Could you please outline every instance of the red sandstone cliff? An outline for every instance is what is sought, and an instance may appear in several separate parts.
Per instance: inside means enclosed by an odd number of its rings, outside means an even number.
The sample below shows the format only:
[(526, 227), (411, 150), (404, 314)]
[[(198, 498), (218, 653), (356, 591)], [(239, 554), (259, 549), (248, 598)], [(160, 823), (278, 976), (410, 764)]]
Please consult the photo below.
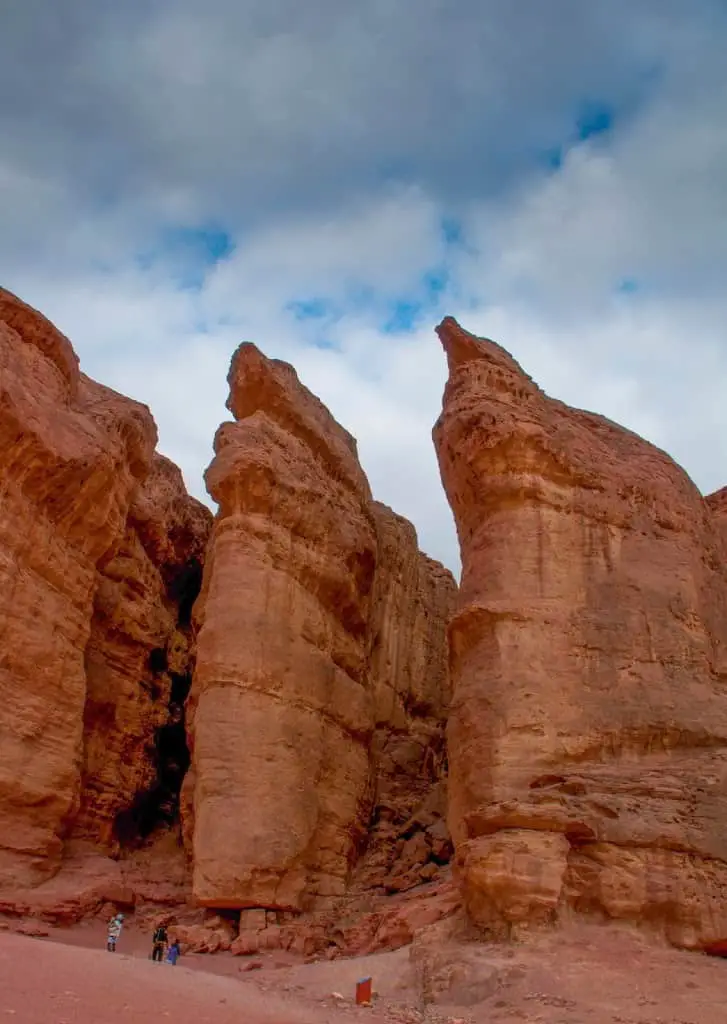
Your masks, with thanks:
[(357, 867), (355, 883), (361, 886), (383, 886), (389, 891), (403, 891), (437, 876), (437, 867), (449, 861), (451, 847), (446, 821), (446, 754), (444, 733), (450, 697), (446, 628), (454, 607), (457, 587), (449, 570), (419, 551), (416, 532), (412, 524), (380, 503), (372, 503), (377, 537), (377, 560), (369, 629), (369, 663), (375, 728), (372, 749), (375, 790), (373, 819), (366, 856)]
[(375, 533), (368, 484), (357, 460), (355, 442), (302, 385), (290, 365), (267, 360), (253, 345), (240, 346), (230, 369), (230, 408), (237, 422), (222, 425), (215, 440), (215, 459), (207, 473), (208, 490), (219, 505), (202, 592), (192, 738), (195, 779), (193, 847), (195, 897), (205, 905), (303, 910), (313, 900), (342, 894), (350, 865), (364, 836), (371, 802), (368, 750), (373, 724), (366, 670), (366, 631), (375, 564)]
[[(195, 687), (185, 708), (198, 637), (191, 616), (210, 530), (210, 513), (186, 494), (178, 469), (154, 452), (156, 429), (147, 409), (82, 376), (70, 343), (39, 314), (0, 289), (0, 887), (2, 908), (25, 906), (12, 895), (58, 870), (66, 838), (90, 840), (106, 852), (135, 845), (176, 816), (191, 719), (194, 763), (182, 790), (183, 821), (197, 897), (206, 905), (287, 911), (329, 906), (342, 948), (372, 949), (407, 941), (417, 928), (457, 909), (445, 882), (421, 913), (407, 892), (389, 915), (381, 906), (360, 920), (360, 893), (400, 893), (439, 875), (451, 852), (443, 816), (447, 802), (464, 901), (474, 923), (496, 936), (578, 912), (655, 924), (677, 945), (709, 948), (727, 937), (727, 697), (727, 488), (705, 499), (665, 454), (607, 420), (548, 399), (504, 350), (446, 320), (439, 329), (451, 371), (435, 439), (445, 486), (457, 521), (464, 567), (459, 595), (450, 574), (420, 553), (412, 525), (373, 501), (352, 440), (290, 368), (241, 345), (230, 369), (232, 423), (221, 426), (207, 482), (220, 505), (194, 618), (201, 627)], [(40, 900), (51, 916), (60, 897), (78, 914), (107, 898), (109, 877), (172, 903), (184, 889), (183, 865), (175, 869), (172, 834), (163, 873), (176, 879), (164, 894), (155, 852), (115, 873), (95, 854)], [(274, 913), (248, 909), (237, 951), (293, 941)], [(444, 628), (455, 606), (449, 632), (453, 702), (448, 728), (450, 775), (442, 737), (451, 697)], [(320, 923), (308, 946), (331, 941)]]
[[(169, 648), (183, 599), (173, 589), (189, 558), (200, 559), (211, 516), (185, 494), (176, 470), (154, 453), (157, 431), (148, 409), (81, 375), (71, 343), (43, 317), (7, 292), (0, 289), (0, 732), (0, 888), (13, 889), (42, 881), (59, 868), (65, 838), (72, 829), (83, 797), (80, 831), (108, 843), (114, 817), (129, 806), (151, 777), (151, 754), (146, 750), (164, 713), (165, 685), (160, 684), (159, 709), (151, 709), (144, 685), (150, 674), (148, 659), (151, 647)], [(188, 653), (180, 656), (188, 671)]]
[(90, 636), (85, 655), (87, 690), (84, 718), (84, 760), (80, 811), (74, 823), (73, 835), (89, 838), (111, 849), (143, 839), (158, 825), (177, 821), (179, 790), (190, 759), (186, 744), (184, 703), (191, 684), (196, 643), (191, 624), (192, 607), (200, 588), (205, 549), (213, 518), (208, 509), (187, 495), (180, 470), (164, 457), (155, 454), (149, 474), (131, 501), (125, 532), (112, 559), (99, 571)]
[[(198, 644), (192, 610), (201, 582), (212, 515), (186, 493), (179, 470), (154, 451), (157, 430), (147, 409), (82, 376), (70, 344), (46, 319), (6, 292), (0, 292), (0, 482), (0, 909), (73, 921), (108, 899), (178, 902), (186, 895), (185, 870), (177, 855), (173, 833), (146, 844), (181, 818), (197, 896), (203, 904), (288, 910), (328, 907), (329, 917), (295, 940), (327, 946), (326, 927), (337, 920), (342, 945), (376, 948), (401, 942), (418, 919), (435, 920), (458, 904), (445, 887), (426, 910), (408, 901), (371, 912), (360, 926), (355, 903), (371, 892), (401, 892), (438, 876), (451, 851), (446, 825), (444, 726), (449, 696), (445, 627), (457, 591), (450, 573), (420, 553), (412, 525), (373, 501), (352, 440), (285, 364), (271, 362), (250, 345), (241, 346), (232, 364), (230, 407), (237, 420), (220, 428), (208, 484), (220, 506), (195, 617), (202, 627), (194, 693), (187, 700)], [(283, 941), (265, 912), (252, 911), (243, 922), (239, 948)], [(194, 763), (179, 793), (193, 739)], [(217, 942), (203, 929), (201, 947)], [(340, 915), (353, 908), (351, 929)]]
[[(221, 426), (206, 482), (220, 507), (211, 542), (202, 595), (196, 613), (201, 625), (193, 696), (193, 768), (185, 785), (185, 830), (192, 852), (195, 896), (205, 905), (228, 907), (261, 907), (299, 911), (327, 904), (344, 894), (350, 871), (366, 844), (372, 806), (387, 820), (388, 849), (367, 861), (368, 884), (381, 884), (396, 860), (398, 831), (441, 773), (444, 716), (448, 697), (445, 626), (455, 587), (450, 574), (420, 554), (412, 526), (372, 500), (353, 440), (301, 383), (291, 366), (266, 358), (247, 343), (236, 352), (230, 372), (230, 408), (237, 422)], [(432, 853), (428, 846), (408, 867), (421, 869)], [(446, 860), (446, 834), (438, 850)]]
[(444, 484), (457, 524), (464, 566), (457, 611), (450, 628), (453, 703), (448, 732), (450, 755), (450, 818), (466, 905), (473, 920), (494, 936), (574, 910), (658, 924), (677, 945), (702, 946), (727, 933), (727, 547), (717, 518), (725, 502), (703, 499), (684, 472), (662, 452), (610, 421), (548, 399), (507, 353), (494, 343), (471, 336), (449, 318), (437, 329), (448, 359), (450, 375), (434, 436)]

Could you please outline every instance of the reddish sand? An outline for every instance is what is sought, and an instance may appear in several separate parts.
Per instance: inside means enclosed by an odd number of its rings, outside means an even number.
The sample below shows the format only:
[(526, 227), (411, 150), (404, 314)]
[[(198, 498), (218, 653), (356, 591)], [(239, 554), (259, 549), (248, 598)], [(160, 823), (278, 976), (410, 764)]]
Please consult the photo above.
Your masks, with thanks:
[[(182, 967), (156, 964), (140, 956), (114, 954), (6, 933), (0, 935), (0, 1015), (27, 1024), (147, 1024), (151, 1021), (172, 1021), (176, 1024), (320, 1024), (330, 1024), (351, 1017), (319, 1002), (306, 1007), (306, 1000), (280, 992), (263, 992), (255, 982)], [(385, 1020), (371, 1009), (365, 1019), (381, 1024)]]
[[(307, 964), (287, 962), (274, 954), (261, 958), (263, 969), (248, 973), (243, 970), (249, 961), (228, 956), (188, 956), (175, 968), (148, 961), (148, 937), (130, 929), (122, 937), (123, 950), (113, 956), (98, 948), (98, 926), (54, 933), (49, 941), (0, 931), (0, 1024), (8, 1017), (19, 1024), (143, 1024), (153, 1020), (189, 1024), (336, 1024), (361, 1020), (376, 1024), (509, 1024), (522, 1021), (545, 1024), (723, 1024), (727, 1019), (727, 961), (662, 948), (625, 928), (584, 926), (562, 933), (545, 935), (523, 946), (434, 948), (434, 957), (454, 981), (454, 988), (441, 992), (438, 1006), (423, 1007), (408, 948), (364, 958)], [(370, 1010), (353, 1006), (354, 982), (363, 975), (372, 975), (378, 996)], [(479, 966), (474, 972), (462, 973), (474, 949)], [(455, 994), (454, 1004), (446, 1005), (448, 995)]]

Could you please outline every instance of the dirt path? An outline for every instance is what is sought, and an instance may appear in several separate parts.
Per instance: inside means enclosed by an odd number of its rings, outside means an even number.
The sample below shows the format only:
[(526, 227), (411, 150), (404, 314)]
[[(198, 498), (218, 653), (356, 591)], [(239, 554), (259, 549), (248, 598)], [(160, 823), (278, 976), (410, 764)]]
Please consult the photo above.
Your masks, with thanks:
[[(150, 1024), (316, 1024), (455, 1024), (700, 1024), (724, 1024), (727, 1019), (727, 961), (672, 950), (622, 927), (586, 926), (542, 935), (523, 945), (496, 946), (433, 942), (423, 950), (414, 947), (356, 959), (301, 963), (273, 955), (261, 957), (262, 969), (246, 974), (247, 960), (226, 956), (187, 956), (177, 968), (149, 961), (148, 936), (129, 928), (123, 938), (123, 950), (112, 956), (99, 947), (99, 925), (36, 939), (0, 931), (0, 1024)], [(379, 997), (370, 1010), (353, 1006), (355, 983), (362, 975), (371, 975)], [(440, 998), (424, 1012), (419, 1001), (423, 976)]]
[(172, 1022), (176, 1024), (334, 1024), (360, 1016), (373, 1024), (384, 1024), (386, 1019), (373, 1010), (352, 1009), (339, 1010), (301, 997), (261, 990), (254, 982), (185, 967), (154, 964), (141, 956), (111, 955), (101, 950), (32, 939), (8, 933), (0, 933), (0, 1024), (6, 1020), (24, 1024), (142, 1024)]

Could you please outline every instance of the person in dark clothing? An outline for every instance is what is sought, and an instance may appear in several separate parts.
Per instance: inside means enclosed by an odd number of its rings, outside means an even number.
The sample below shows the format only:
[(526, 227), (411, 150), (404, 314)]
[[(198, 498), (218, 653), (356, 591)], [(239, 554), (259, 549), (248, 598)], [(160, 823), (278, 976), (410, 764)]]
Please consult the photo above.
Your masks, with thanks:
[(162, 924), (156, 928), (153, 937), (152, 961), (163, 962), (164, 949), (168, 941), (166, 926)]

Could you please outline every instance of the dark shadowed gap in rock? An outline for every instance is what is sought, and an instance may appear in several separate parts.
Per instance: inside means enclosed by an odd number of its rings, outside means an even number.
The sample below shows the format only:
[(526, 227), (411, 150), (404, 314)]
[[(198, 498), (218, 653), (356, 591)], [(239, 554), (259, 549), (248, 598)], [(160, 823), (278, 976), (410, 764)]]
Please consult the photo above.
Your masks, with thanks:
[(232, 927), (233, 934), (236, 938), (239, 933), (240, 919), (240, 912), (239, 908), (232, 909), (220, 908), (216, 908), (207, 912), (223, 919), (226, 923)]
[(200, 560), (195, 558), (188, 561), (168, 582), (168, 597), (178, 605), (178, 625), (183, 628), (189, 627), (191, 623), (192, 609), (201, 589), (203, 568)]
[(191, 674), (179, 675), (172, 673), (167, 722), (156, 730), (151, 754), (156, 768), (156, 781), (146, 790), (137, 794), (131, 806), (117, 816), (115, 827), (116, 836), (121, 846), (128, 848), (137, 846), (160, 830), (175, 828), (179, 825), (179, 807), (181, 787), (190, 764), (190, 755), (187, 743), (185, 705), (192, 681)]
[[(146, 750), (156, 769), (156, 780), (144, 791), (137, 793), (131, 805), (117, 815), (114, 826), (114, 834), (123, 850), (136, 848), (160, 831), (179, 828), (181, 786), (190, 765), (190, 752), (187, 744), (186, 721), (186, 702), (192, 683), (192, 668), (185, 674), (169, 672), (170, 683), (167, 721), (155, 731), (153, 742)], [(178, 607), (177, 627), (185, 633), (191, 625), (192, 610), (202, 585), (202, 567), (199, 561), (194, 559), (167, 581), (167, 594)], [(168, 670), (167, 650), (155, 647), (149, 654), (149, 666), (154, 675), (160, 676)], [(161, 690), (153, 683), (156, 700), (161, 694)]]
[(171, 687), (168, 707), (171, 713), (176, 711), (175, 709), (179, 708), (183, 711), (191, 685), (192, 679), (191, 674), (179, 675), (171, 672)]
[(155, 675), (166, 671), (167, 667), (167, 651), (163, 648), (155, 648), (150, 651), (149, 658), (149, 668)]

